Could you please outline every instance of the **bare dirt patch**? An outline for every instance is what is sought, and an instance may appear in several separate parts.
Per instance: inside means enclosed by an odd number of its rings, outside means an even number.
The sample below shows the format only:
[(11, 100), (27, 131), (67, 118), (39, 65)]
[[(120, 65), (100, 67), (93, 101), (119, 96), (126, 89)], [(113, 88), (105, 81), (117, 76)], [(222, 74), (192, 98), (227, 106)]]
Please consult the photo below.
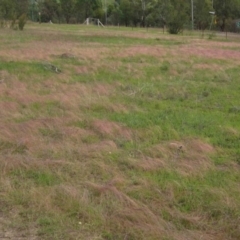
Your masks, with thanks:
[(40, 239), (37, 236), (37, 231), (35, 227), (30, 227), (27, 229), (21, 230), (10, 227), (9, 226), (11, 223), (12, 222), (8, 219), (0, 215), (0, 239), (3, 240), (36, 240)]

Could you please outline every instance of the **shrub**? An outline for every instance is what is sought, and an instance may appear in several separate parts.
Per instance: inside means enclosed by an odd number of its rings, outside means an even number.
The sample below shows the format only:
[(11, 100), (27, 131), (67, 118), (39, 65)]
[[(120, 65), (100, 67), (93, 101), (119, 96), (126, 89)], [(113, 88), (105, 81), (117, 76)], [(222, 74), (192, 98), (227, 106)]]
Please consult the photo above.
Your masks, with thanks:
[(25, 25), (27, 21), (27, 17), (26, 14), (22, 14), (19, 18), (19, 20), (18, 25), (20, 30), (23, 30)]
[(170, 34), (178, 34), (183, 28), (183, 24), (181, 24), (181, 22), (176, 21), (174, 22), (170, 22), (168, 25), (168, 30)]
[(167, 10), (166, 17), (166, 23), (170, 34), (177, 34), (183, 30), (184, 26), (188, 19), (188, 15), (187, 13), (188, 5), (187, 5), (185, 0), (170, 0), (169, 3)]

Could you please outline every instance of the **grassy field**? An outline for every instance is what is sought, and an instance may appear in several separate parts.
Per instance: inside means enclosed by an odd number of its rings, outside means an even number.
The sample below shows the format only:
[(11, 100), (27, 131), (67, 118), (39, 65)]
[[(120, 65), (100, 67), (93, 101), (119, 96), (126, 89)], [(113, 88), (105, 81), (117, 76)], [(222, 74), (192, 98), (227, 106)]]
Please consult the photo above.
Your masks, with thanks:
[(187, 33), (177, 36), (171, 36), (157, 29), (100, 28), (72, 25), (28, 24), (23, 32), (1, 29), (0, 34), (0, 197), (0, 239), (27, 239), (138, 240), (240, 240), (240, 47), (239, 39), (225, 39), (207, 34), (201, 39), (201, 33)]

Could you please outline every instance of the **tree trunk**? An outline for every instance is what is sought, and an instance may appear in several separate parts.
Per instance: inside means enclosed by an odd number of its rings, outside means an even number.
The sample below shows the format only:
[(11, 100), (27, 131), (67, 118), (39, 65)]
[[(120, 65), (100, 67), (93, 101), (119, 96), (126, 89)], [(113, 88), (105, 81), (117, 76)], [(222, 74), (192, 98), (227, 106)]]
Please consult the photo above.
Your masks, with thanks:
[(222, 23), (220, 27), (222, 32), (224, 32), (225, 28), (225, 23), (226, 19), (224, 18), (223, 17)]

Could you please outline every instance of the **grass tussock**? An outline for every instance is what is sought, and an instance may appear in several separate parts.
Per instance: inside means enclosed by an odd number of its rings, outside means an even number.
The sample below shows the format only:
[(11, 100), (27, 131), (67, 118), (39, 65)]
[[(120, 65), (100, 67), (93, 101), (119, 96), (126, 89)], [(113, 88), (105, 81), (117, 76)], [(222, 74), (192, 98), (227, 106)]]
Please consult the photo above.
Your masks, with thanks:
[(97, 29), (93, 27), (63, 25), (27, 24), (24, 32), (14, 32), (3, 29), (0, 34), (0, 51), (1, 55), (0, 74), (0, 237), (11, 239), (83, 239), (116, 240), (121, 239), (178, 240), (189, 239), (236, 240), (240, 238), (240, 196), (239, 192), (240, 170), (239, 146), (240, 142), (239, 87), (239, 43), (233, 39), (226, 41), (217, 36), (212, 40), (199, 38), (198, 34), (175, 36), (170, 36), (153, 29), (147, 31), (140, 29), (111, 28)]

